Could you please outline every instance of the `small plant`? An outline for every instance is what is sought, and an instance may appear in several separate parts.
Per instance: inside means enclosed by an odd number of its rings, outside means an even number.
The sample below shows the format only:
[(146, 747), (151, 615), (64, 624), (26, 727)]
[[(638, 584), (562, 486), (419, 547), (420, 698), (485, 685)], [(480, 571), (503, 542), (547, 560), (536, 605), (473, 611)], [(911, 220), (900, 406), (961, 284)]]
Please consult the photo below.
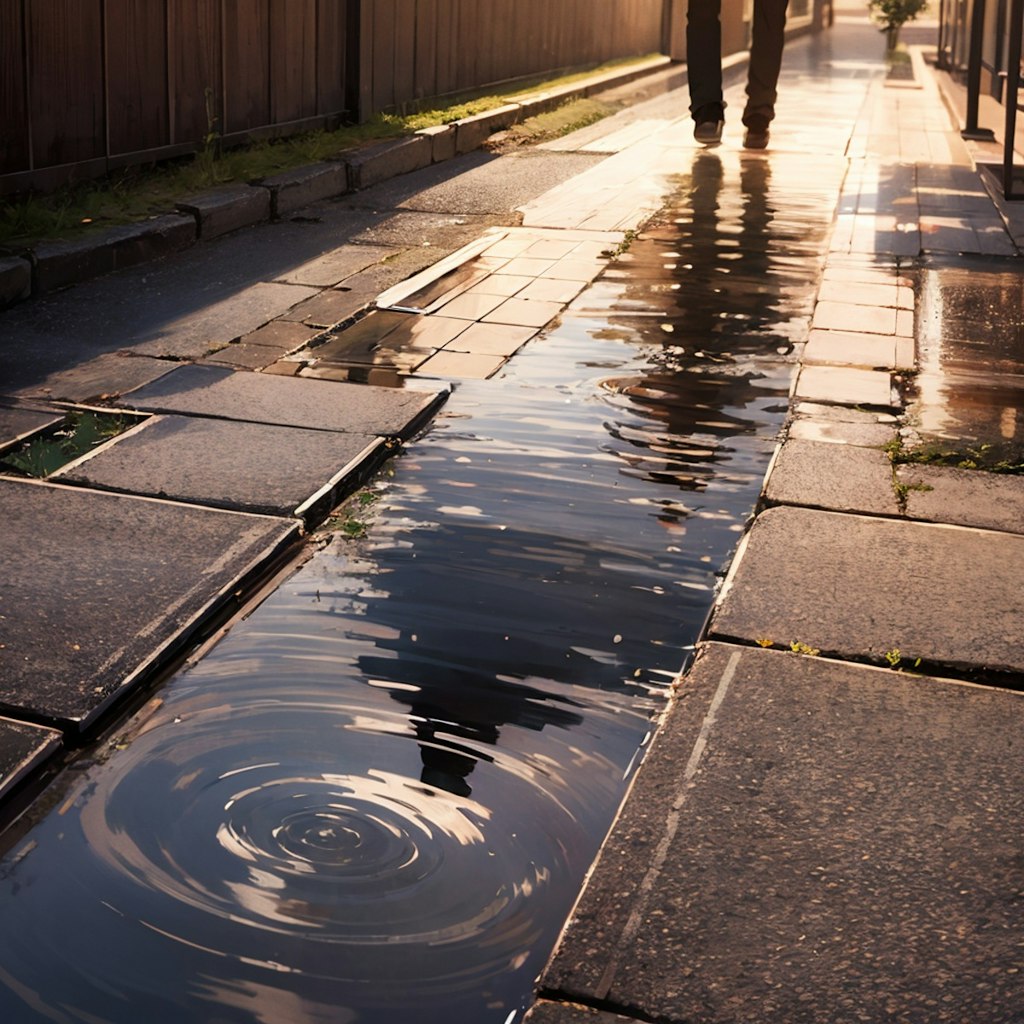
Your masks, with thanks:
[(759, 646), (766, 649), (774, 646), (774, 641), (767, 637), (758, 637), (754, 640)]
[(790, 648), (794, 653), (809, 657), (815, 657), (820, 655), (820, 649), (815, 648), (801, 641), (794, 641), (790, 644)]
[(869, 0), (869, 10), (874, 21), (879, 24), (881, 30), (886, 36), (887, 49), (891, 52), (896, 49), (901, 28), (908, 21), (914, 20), (927, 6), (929, 0)]

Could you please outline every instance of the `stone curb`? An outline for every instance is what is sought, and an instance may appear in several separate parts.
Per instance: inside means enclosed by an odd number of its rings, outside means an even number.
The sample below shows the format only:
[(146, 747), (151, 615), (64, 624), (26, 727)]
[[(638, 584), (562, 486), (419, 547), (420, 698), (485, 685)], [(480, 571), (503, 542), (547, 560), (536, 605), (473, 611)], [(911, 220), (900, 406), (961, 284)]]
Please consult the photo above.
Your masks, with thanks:
[(345, 194), (480, 148), (491, 135), (524, 119), (552, 109), (574, 97), (585, 96), (665, 70), (674, 63), (667, 57), (660, 57), (622, 71), (613, 70), (554, 90), (525, 95), (519, 100), (451, 124), (423, 129), (410, 136), (362, 147), (334, 160), (302, 167), (245, 185), (225, 186), (175, 203), (176, 212), (135, 224), (115, 228), (71, 241), (43, 242), (27, 253), (0, 259), (0, 310), (38, 296), (186, 248), (200, 240), (209, 240), (245, 227), (285, 216), (314, 202)]

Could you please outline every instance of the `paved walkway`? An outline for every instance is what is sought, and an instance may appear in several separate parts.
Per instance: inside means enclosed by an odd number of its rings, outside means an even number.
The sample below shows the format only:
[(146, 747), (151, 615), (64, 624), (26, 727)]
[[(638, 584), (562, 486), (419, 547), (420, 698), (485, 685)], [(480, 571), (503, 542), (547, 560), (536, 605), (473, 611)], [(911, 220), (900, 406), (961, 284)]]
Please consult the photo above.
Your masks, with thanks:
[[(764, 502), (733, 564), (698, 658), (686, 674), (549, 970), (533, 1018), (547, 1023), (619, 1018), (678, 1021), (1020, 1020), (1021, 717), (1024, 551), (1021, 478), (901, 460), (928, 443), (974, 462), (1019, 448), (1024, 431), (1017, 214), (991, 197), (945, 111), (934, 76), (914, 49), (914, 80), (887, 80), (878, 35), (860, 15), (841, 10), (835, 31), (789, 48), (775, 137), (766, 155), (742, 154), (735, 117), (716, 156), (725, 175), (762, 160), (775, 179), (800, 181), (799, 200), (838, 213), (829, 251), (799, 265), (822, 282), (812, 320), (792, 325), (803, 350), (790, 426), (767, 482)], [(14, 718), (0, 721), (0, 764), (8, 787), (75, 737), (299, 541), (302, 530), (435, 410), (452, 380), (492, 375), (601, 273), (698, 155), (678, 91), (519, 159), (498, 192), (453, 198), (444, 173), (409, 206), (394, 182), (389, 217), (348, 200), (318, 204), (283, 222), (11, 310), (0, 318), (1, 427), (10, 441), (53, 420), (60, 400), (114, 406), (130, 428), (116, 445), (61, 471), (78, 486), (0, 479), (8, 529), (0, 542), (10, 582), (2, 597), (3, 705)], [(253, 488), (254, 473), (300, 446), (310, 459), (289, 478)], [(125, 549), (157, 551), (166, 597), (144, 606), (155, 560), (124, 559)], [(184, 529), (194, 541), (191, 562), (158, 545)], [(262, 455), (232, 476), (217, 470), (248, 449)], [(183, 445), (212, 472), (182, 474)]]
[(806, 162), (844, 153), (849, 165), (785, 438), (767, 478), (763, 504), (731, 568), (695, 663), (686, 673), (541, 985), (542, 998), (528, 1018), (537, 1024), (632, 1020), (686, 1022), (1020, 1021), (1024, 999), (1021, 971), (1022, 811), (1024, 635), (1024, 480), (971, 469), (900, 462), (907, 448), (971, 455), (1021, 446), (1024, 352), (1000, 341), (1002, 317), (1021, 327), (1020, 269), (985, 256), (1014, 257), (1018, 215), (991, 196), (946, 112), (936, 79), (915, 48), (913, 82), (889, 82), (870, 58), (861, 20), (841, 14), (832, 38), (807, 50), (811, 65), (789, 60), (771, 155), (773, 171), (795, 150)]

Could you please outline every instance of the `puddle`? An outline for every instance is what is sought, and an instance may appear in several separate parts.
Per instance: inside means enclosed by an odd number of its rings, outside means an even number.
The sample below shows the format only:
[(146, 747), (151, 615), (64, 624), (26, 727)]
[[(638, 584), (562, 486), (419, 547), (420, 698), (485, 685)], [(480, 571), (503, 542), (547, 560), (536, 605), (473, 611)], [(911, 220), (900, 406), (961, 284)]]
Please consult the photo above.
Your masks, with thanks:
[(918, 374), (915, 380), (915, 393), (908, 406), (907, 421), (913, 425), (921, 443), (955, 465), (962, 457), (987, 468), (1024, 462), (1024, 282), (1016, 269), (997, 259), (963, 260), (925, 266), (921, 269), (918, 323)]
[(831, 211), (772, 185), (767, 161), (700, 158), (663, 223), (634, 242), (629, 257), (578, 298), (555, 329), (528, 343), (495, 379), (461, 383), (430, 429), (376, 484), (376, 501), (361, 501), (359, 528), (338, 536), (197, 664), (163, 688), (159, 709), (124, 732), (5, 858), (1, 876), (0, 974), (6, 1021), (389, 1022), (503, 1024), (519, 1018), (625, 791), (649, 731), (709, 611), (717, 580), (749, 517), (787, 407), (795, 341), (806, 328)]
[(55, 429), (41, 432), (0, 454), (0, 471), (30, 477), (45, 478), (139, 423), (139, 418), (121, 413), (111, 413), (94, 410), (74, 410), (66, 416), (63, 423)]

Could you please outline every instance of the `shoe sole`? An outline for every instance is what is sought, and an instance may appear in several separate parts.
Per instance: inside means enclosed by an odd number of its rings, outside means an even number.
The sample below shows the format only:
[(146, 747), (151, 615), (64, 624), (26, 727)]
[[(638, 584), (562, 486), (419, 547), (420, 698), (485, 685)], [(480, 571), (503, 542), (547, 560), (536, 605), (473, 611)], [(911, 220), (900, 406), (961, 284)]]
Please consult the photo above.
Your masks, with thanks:
[(694, 131), (694, 137), (697, 142), (706, 146), (720, 145), (722, 138), (723, 122), (718, 122), (713, 125), (709, 123), (697, 126)]

